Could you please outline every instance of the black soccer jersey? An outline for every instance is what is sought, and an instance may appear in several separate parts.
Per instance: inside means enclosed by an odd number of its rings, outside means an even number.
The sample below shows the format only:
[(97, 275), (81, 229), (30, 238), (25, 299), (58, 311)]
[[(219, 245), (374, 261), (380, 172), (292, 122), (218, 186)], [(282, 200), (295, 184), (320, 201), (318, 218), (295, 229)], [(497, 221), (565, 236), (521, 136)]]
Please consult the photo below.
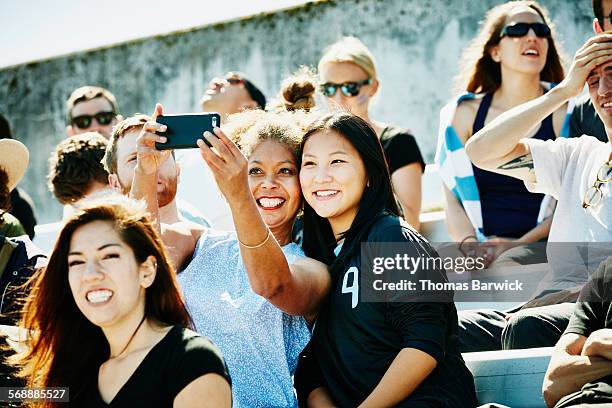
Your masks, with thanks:
[[(340, 407), (356, 407), (373, 391), (399, 352), (404, 348), (413, 348), (425, 352), (436, 360), (437, 365), (434, 370), (410, 396), (399, 405), (403, 407), (473, 407), (477, 405), (473, 379), (460, 354), (457, 341), (457, 313), (453, 303), (366, 302), (360, 299), (360, 256), (356, 255), (346, 264), (339, 276), (334, 276), (331, 293), (320, 313), (314, 330), (311, 348), (313, 360), (318, 367), (307, 374), (316, 385), (325, 385)], [(419, 251), (424, 248), (435, 257), (435, 252), (422, 237), (397, 217), (385, 216), (375, 224), (368, 238), (368, 242), (403, 242)], [(317, 380), (312, 373), (320, 374), (322, 378)], [(410, 373), (410, 367), (406, 367), (406, 375)]]

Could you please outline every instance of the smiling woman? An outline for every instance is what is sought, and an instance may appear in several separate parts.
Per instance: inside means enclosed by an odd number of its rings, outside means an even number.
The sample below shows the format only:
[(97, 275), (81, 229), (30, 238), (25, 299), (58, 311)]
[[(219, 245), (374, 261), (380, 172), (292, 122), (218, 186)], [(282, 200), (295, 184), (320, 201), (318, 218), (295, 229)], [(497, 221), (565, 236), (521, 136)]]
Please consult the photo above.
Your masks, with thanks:
[(423, 302), (419, 299), (400, 299), (388, 294), (374, 301), (367, 298), (367, 262), (362, 256), (362, 245), (368, 243), (402, 243), (405, 249), (435, 259), (438, 255), (421, 236), (400, 217), (382, 145), (373, 128), (358, 116), (346, 113), (325, 115), (306, 130), (302, 144), (302, 161), (300, 179), (306, 203), (304, 210), (304, 249), (307, 255), (329, 264), (332, 280), (330, 294), (320, 310), (309, 347), (302, 357), (295, 378), (301, 406), (371, 406), (468, 408), (476, 405), (473, 379), (459, 353), (457, 341), (457, 313), (453, 302)]
[(205, 231), (199, 239), (191, 262), (178, 278), (197, 326), (218, 344), (226, 357), (234, 382), (234, 407), (269, 406), (297, 407), (291, 379), (296, 367), (298, 356), (310, 338), (306, 317), (311, 318), (326, 291), (328, 275), (325, 265), (305, 258), (302, 249), (291, 239), (295, 219), (302, 207), (302, 197), (299, 184), (297, 151), (301, 141), (302, 131), (296, 123), (297, 114), (274, 112), (247, 112), (230, 118), (230, 124), (236, 128), (232, 135), (240, 145), (241, 151), (219, 130), (208, 138), (219, 155), (200, 142), (200, 149), (232, 211), (236, 232)]
[[(70, 389), (70, 406), (106, 407), (188, 407), (203, 406), (197, 396), (209, 392), (208, 406), (231, 406), (231, 397), (229, 376), (221, 355), (214, 345), (190, 330), (191, 320), (178, 290), (173, 268), (169, 264), (166, 252), (142, 205), (124, 198), (106, 199), (104, 203), (90, 203), (68, 220), (60, 233), (47, 267), (35, 279), (33, 291), (36, 295), (29, 297), (25, 306), (22, 326), (28, 330), (27, 352), (13, 358), (30, 386), (46, 387), (59, 386)], [(55, 405), (50, 400), (39, 404), (47, 408)]]
[[(302, 201), (297, 170), (299, 166), (297, 152), (301, 141), (304, 112), (290, 112), (282, 109), (274, 112), (248, 111), (229, 118), (229, 126), (203, 135), (208, 143), (198, 139), (200, 153), (213, 174), (220, 191), (229, 203), (236, 231), (218, 231), (204, 228), (199, 234), (175, 235), (169, 240), (171, 226), (158, 224), (167, 245), (188, 247), (188, 259), (180, 259), (178, 264), (189, 264), (177, 275), (189, 309), (193, 314), (196, 328), (211, 338), (222, 350), (232, 376), (233, 407), (272, 406), (297, 407), (292, 381), (299, 354), (310, 338), (307, 321), (313, 318), (329, 286), (329, 274), (324, 264), (305, 257), (300, 247), (292, 241), (293, 224), (301, 208)], [(147, 123), (138, 139), (137, 164), (131, 192), (135, 197), (144, 198), (152, 214), (159, 213), (156, 196), (156, 174), (170, 156), (168, 152), (155, 149), (155, 142), (164, 143), (165, 139), (156, 134), (160, 125), (152, 121)], [(300, 99), (311, 103), (314, 86), (298, 86), (290, 103), (294, 108)], [(153, 117), (164, 111), (158, 103)], [(236, 141), (231, 141), (226, 132)]]

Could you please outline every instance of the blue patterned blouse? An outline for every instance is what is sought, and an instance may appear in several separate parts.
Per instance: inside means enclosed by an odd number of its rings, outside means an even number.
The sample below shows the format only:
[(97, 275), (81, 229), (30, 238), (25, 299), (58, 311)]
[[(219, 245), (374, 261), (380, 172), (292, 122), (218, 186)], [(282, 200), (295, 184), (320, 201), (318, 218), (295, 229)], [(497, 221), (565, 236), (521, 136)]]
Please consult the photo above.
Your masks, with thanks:
[[(178, 280), (184, 294), (187, 305), (199, 333), (208, 337), (220, 348), (227, 364), (232, 381), (233, 406), (242, 408), (249, 407), (298, 407), (293, 387), (292, 380), (299, 354), (310, 339), (310, 332), (304, 318), (286, 314), (252, 291), (240, 253), (239, 246), (235, 233), (207, 230), (198, 241), (193, 259), (184, 271), (178, 275)], [(282, 247), (289, 264), (304, 256), (300, 247), (292, 243)]]

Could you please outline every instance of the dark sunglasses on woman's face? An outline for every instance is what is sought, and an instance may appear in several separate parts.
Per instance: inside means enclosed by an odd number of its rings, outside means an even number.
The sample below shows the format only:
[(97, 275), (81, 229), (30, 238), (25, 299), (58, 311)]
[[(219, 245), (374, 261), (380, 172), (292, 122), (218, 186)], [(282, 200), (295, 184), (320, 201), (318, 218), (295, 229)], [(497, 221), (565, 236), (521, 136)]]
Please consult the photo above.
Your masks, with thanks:
[(529, 30), (532, 29), (537, 37), (544, 38), (549, 38), (551, 31), (549, 26), (543, 23), (516, 23), (511, 25), (505, 26), (502, 30), (500, 36), (502, 37), (506, 36), (514, 38), (518, 37), (522, 37), (528, 34)]
[(91, 126), (92, 121), (94, 117), (98, 124), (103, 126), (108, 125), (112, 122), (115, 117), (115, 113), (111, 111), (103, 111), (97, 113), (93, 115), (80, 115), (72, 118), (72, 124), (76, 126), (81, 129), (85, 129)]
[(361, 87), (372, 83), (372, 79), (366, 79), (366, 80), (355, 82), (347, 82), (339, 84), (331, 83), (325, 83), (320, 86), (321, 92), (327, 97), (333, 97), (338, 89), (347, 97), (353, 97), (359, 94)]

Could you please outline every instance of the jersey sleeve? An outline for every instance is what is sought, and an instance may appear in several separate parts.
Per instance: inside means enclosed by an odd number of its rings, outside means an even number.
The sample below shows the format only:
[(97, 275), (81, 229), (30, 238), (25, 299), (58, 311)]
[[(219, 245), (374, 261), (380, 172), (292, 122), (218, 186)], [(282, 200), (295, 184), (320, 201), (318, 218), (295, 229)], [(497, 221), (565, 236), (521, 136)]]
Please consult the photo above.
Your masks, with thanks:
[(393, 136), (389, 141), (385, 149), (385, 151), (388, 157), (391, 173), (407, 165), (414, 163), (418, 163), (421, 167), (422, 173), (426, 167), (421, 153), (415, 138), (410, 133), (401, 132)]
[(439, 363), (443, 362), (446, 350), (446, 340), (449, 322), (447, 317), (449, 308), (448, 303), (426, 303), (396, 302), (387, 304), (387, 316), (392, 325), (401, 334), (401, 347), (417, 349), (431, 356)]
[[(406, 297), (402, 295), (392, 295), (386, 305), (386, 311), (387, 319), (400, 335), (402, 348), (413, 348), (426, 353), (441, 363), (444, 359), (448, 326), (449, 302), (429, 302), (424, 300), (436, 298), (443, 299), (452, 299), (452, 294), (441, 293), (437, 297), (424, 294), (417, 294)], [(413, 258), (435, 257), (439, 255), (420, 236), (401, 224), (388, 225), (372, 236), (373, 240), (380, 243), (403, 243), (397, 250)], [(428, 270), (424, 268), (411, 274), (411, 280), (416, 281), (422, 279), (437, 280), (445, 280), (445, 273), (434, 269)], [(402, 271), (386, 270), (385, 274), (406, 273)], [(395, 256), (396, 249), (391, 253), (384, 251), (384, 257)], [(384, 250), (374, 247), (378, 251)], [(423, 295), (428, 296), (427, 298), (421, 297)]]
[(603, 312), (601, 303), (597, 302), (577, 302), (569, 323), (564, 333), (564, 334), (573, 333), (587, 337), (594, 331), (604, 327), (598, 324), (599, 320), (598, 315)]
[(588, 282), (584, 285), (565, 333), (575, 333), (588, 337), (592, 332), (605, 327), (607, 309), (612, 297), (612, 257), (609, 257), (601, 263), (598, 268), (590, 277)]
[(214, 344), (204, 337), (198, 336), (194, 336), (183, 340), (180, 347), (174, 350), (174, 355), (172, 359), (174, 365), (170, 379), (169, 387), (171, 395), (177, 396), (185, 387), (198, 378), (207, 374), (218, 374), (227, 380), (231, 386), (231, 381), (229, 373), (220, 351)]

